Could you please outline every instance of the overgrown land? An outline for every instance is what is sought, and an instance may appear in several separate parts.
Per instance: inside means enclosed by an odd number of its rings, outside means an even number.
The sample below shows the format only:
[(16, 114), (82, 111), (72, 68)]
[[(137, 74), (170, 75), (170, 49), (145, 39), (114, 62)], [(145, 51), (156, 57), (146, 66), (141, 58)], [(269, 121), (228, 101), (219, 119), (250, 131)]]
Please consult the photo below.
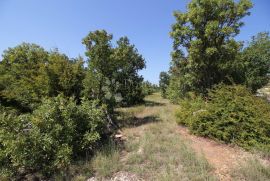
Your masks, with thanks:
[(160, 81), (158, 86), (144, 80), (138, 72), (146, 67), (146, 61), (126, 36), (122, 37), (115, 41), (113, 35), (104, 30), (91, 31), (81, 40), (85, 48), (86, 61), (82, 57), (70, 58), (56, 49), (48, 51), (36, 44), (24, 43), (4, 51), (0, 63), (0, 180), (209, 180), (270, 180), (270, 109), (269, 98), (265, 86), (269, 83), (270, 57), (270, 39), (268, 31), (256, 34), (247, 42), (240, 42), (235, 39), (244, 25), (243, 18), (250, 15), (249, 9), (253, 6), (251, 0), (191, 0), (185, 12), (174, 11), (175, 22), (170, 31), (170, 35), (173, 40), (173, 47), (169, 72), (160, 72)]

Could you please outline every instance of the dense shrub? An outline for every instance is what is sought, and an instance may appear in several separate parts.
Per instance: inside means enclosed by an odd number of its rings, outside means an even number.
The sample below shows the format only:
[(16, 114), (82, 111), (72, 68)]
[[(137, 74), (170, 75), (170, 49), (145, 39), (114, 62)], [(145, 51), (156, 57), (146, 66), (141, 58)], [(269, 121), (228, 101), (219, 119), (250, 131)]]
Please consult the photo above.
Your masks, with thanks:
[(145, 96), (153, 94), (155, 92), (159, 91), (159, 87), (157, 85), (153, 84), (152, 83), (148, 81), (144, 81), (142, 84), (142, 91), (144, 96), (145, 94)]
[(0, 114), (0, 174), (17, 174), (39, 172), (46, 176), (49, 175), (58, 170), (62, 170), (68, 168), (73, 158), (93, 150), (97, 142), (101, 137), (105, 130), (105, 119), (102, 108), (98, 107), (96, 101), (82, 101), (82, 105), (77, 106), (74, 99), (65, 99), (60, 96), (50, 99), (44, 100), (42, 105), (31, 114), (26, 114), (18, 116), (4, 113)]
[(238, 85), (236, 86), (230, 86), (218, 85), (215, 89), (211, 90), (208, 97), (209, 101), (205, 102), (199, 98), (195, 98), (181, 102), (181, 108), (177, 115), (179, 124), (180, 123), (187, 125), (193, 133), (217, 139), (227, 143), (233, 143), (248, 149), (255, 147), (269, 151), (270, 151), (270, 105), (264, 100), (254, 96), (243, 86)]
[(65, 55), (60, 53), (56, 50), (51, 52), (48, 52), (37, 44), (23, 43), (13, 48), (8, 48), (3, 54), (3, 58), (0, 62), (0, 104), (6, 107), (12, 107), (21, 112), (31, 112), (39, 106), (43, 97), (54, 97), (60, 94), (62, 94), (68, 97), (74, 96), (79, 103), (82, 89), (82, 81), (84, 77), (84, 70), (82, 58), (72, 59)]

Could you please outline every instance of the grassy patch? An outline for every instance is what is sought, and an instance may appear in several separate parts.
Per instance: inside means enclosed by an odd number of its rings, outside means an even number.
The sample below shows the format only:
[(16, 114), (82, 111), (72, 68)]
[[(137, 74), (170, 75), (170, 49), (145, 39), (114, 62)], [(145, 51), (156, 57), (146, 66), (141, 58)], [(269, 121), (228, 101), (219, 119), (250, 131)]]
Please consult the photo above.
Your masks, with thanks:
[(141, 125), (135, 128), (126, 128), (124, 131), (128, 138), (126, 145), (127, 154), (124, 162), (125, 168), (124, 166), (125, 171), (135, 173), (142, 178), (149, 180), (215, 180), (215, 177), (211, 173), (212, 169), (204, 157), (197, 155), (188, 144), (187, 142), (183, 140), (176, 130), (177, 126), (174, 116), (175, 106), (167, 103), (165, 99), (161, 99), (159, 95), (153, 94), (155, 95), (148, 96), (146, 100), (150, 102), (158, 101), (157, 106), (151, 107), (146, 106), (145, 109), (140, 112), (135, 113), (134, 116), (145, 118), (150, 115), (159, 118), (159, 122), (153, 122), (149, 121), (149, 124)]
[(78, 161), (72, 164), (66, 172), (56, 174), (53, 178), (56, 181), (68, 180), (77, 181), (84, 181), (91, 177), (95, 176), (96, 178), (101, 180), (103, 179), (111, 176), (119, 170), (121, 165), (120, 160), (120, 151), (116, 144), (112, 141), (108, 141), (102, 148), (95, 153), (94, 157), (90, 160), (84, 160)]
[[(129, 143), (129, 148), (133, 148), (129, 154), (126, 165), (125, 170), (135, 173), (148, 180), (181, 180), (184, 178), (191, 180), (214, 180), (214, 178), (211, 174), (211, 167), (206, 160), (202, 157), (197, 156), (193, 150), (182, 140), (179, 135), (172, 130), (173, 128), (170, 123), (161, 122), (149, 125), (143, 136), (138, 140), (134, 140), (133, 143)], [(131, 146), (132, 144), (137, 145), (132, 147)]]
[(112, 142), (102, 148), (101, 151), (96, 154), (92, 161), (92, 166), (98, 177), (102, 177), (103, 178), (111, 176), (111, 175), (119, 170), (121, 165), (120, 162), (120, 152), (116, 145)]
[(263, 165), (259, 160), (254, 158), (250, 158), (245, 162), (241, 164), (239, 168), (235, 169), (232, 174), (236, 181), (237, 180), (241, 180), (239, 179), (250, 181), (263, 181), (270, 180), (270, 166)]

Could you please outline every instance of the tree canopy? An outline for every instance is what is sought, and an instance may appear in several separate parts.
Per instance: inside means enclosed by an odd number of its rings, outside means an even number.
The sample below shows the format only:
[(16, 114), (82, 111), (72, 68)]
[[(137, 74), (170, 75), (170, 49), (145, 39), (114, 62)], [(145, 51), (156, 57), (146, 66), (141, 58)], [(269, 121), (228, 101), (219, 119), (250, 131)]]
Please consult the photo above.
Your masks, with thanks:
[(183, 91), (193, 91), (205, 94), (208, 89), (221, 82), (230, 82), (231, 73), (231, 66), (237, 55), (241, 47), (240, 43), (234, 40), (234, 38), (239, 32), (244, 23), (240, 20), (244, 17), (250, 14), (248, 10), (252, 7), (252, 3), (248, 0), (240, 0), (239, 2), (235, 2), (232, 0), (192, 0), (189, 4), (186, 12), (175, 12), (176, 23), (172, 27), (171, 36), (174, 41), (173, 46), (174, 50), (173, 55), (175, 60), (175, 54), (185, 54), (180, 52), (186, 52), (185, 59), (180, 63), (180, 75), (179, 80), (184, 88)]
[(110, 33), (109, 35), (105, 30), (99, 30), (97, 31), (91, 32), (83, 39), (83, 43), (86, 47), (86, 55), (89, 59), (88, 60), (88, 68), (86, 78), (84, 82), (85, 92), (85, 96), (91, 98), (97, 98), (103, 102), (113, 107), (117, 105), (129, 105), (137, 103), (143, 100), (142, 88), (142, 84), (143, 78), (137, 72), (145, 67), (145, 62), (144, 58), (140, 55), (134, 45), (130, 44), (128, 37), (121, 37), (116, 43), (116, 47), (113, 47), (111, 41), (113, 37)]

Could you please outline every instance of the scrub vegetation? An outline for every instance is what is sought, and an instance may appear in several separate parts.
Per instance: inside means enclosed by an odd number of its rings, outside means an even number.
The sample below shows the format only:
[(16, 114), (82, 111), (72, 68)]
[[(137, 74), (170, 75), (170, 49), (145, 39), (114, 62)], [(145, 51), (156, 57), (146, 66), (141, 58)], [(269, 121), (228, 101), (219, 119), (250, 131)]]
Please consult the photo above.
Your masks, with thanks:
[(240, 34), (244, 18), (250, 15), (250, 9), (254, 6), (250, 0), (190, 0), (186, 12), (174, 11), (175, 21), (170, 30), (170, 35), (173, 40), (170, 68), (168, 72), (161, 72), (159, 85), (153, 84), (143, 79), (139, 72), (146, 68), (146, 61), (126, 35), (115, 40), (112, 34), (104, 30), (91, 31), (81, 40), (85, 48), (85, 58), (81, 57), (71, 58), (55, 49), (49, 51), (36, 44), (23, 43), (5, 50), (0, 61), (0, 180), (142, 180), (244, 180), (257, 181), (270, 180), (270, 117), (269, 90), (270, 50), (270, 38), (268, 32), (261, 32), (253, 36), (247, 43), (237, 41), (236, 36)]

